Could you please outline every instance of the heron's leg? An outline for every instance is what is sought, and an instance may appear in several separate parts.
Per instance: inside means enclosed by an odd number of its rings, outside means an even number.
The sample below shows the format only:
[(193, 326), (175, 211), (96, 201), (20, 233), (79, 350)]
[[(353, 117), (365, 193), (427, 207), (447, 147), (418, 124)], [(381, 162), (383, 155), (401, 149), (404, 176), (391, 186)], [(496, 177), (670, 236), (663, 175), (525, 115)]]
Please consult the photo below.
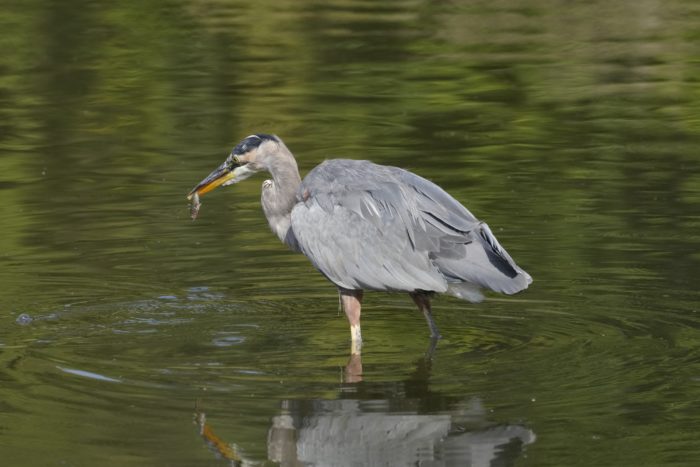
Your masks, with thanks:
[(431, 309), (430, 298), (428, 294), (419, 292), (414, 292), (409, 294), (413, 300), (418, 307), (423, 313), (430, 329), (432, 339), (440, 339), (441, 336), (437, 327), (433, 319)]
[(355, 290), (339, 289), (342, 306), (350, 324), (351, 340), (352, 344), (351, 353), (360, 353), (362, 339), (361, 334), (360, 322), (361, 304), (363, 294), (363, 290)]

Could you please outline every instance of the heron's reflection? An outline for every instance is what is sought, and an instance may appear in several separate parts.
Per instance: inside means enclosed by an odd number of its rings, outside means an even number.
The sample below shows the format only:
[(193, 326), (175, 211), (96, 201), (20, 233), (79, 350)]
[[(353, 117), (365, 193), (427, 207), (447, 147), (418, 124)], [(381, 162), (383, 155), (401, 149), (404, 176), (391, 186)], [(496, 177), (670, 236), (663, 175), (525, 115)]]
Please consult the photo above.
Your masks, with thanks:
[[(269, 460), (284, 466), (302, 466), (393, 465), (469, 466), (514, 465), (524, 446), (535, 441), (535, 433), (525, 426), (514, 424), (501, 424), (490, 421), (480, 398), (457, 401), (431, 391), (428, 383), (431, 365), (430, 350), (427, 356), (419, 360), (412, 376), (402, 382), (374, 384), (362, 381), (362, 363), (360, 353), (353, 354), (345, 367), (343, 384), (336, 400), (313, 399), (283, 400), (278, 414), (272, 417), (267, 439), (267, 455)], [(257, 464), (262, 460), (248, 459), (235, 443), (225, 442), (217, 436), (201, 411), (195, 417), (202, 436), (213, 451), (235, 466)]]
[(195, 410), (195, 414), (194, 423), (198, 426), (200, 435), (209, 447), (217, 456), (227, 460), (232, 467), (236, 467), (250, 464), (250, 462), (245, 460), (244, 455), (240, 452), (240, 448), (235, 443), (226, 441), (220, 438), (206, 420), (206, 414), (200, 411), (197, 403)]
[(283, 401), (281, 414), (274, 417), (268, 436), (268, 458), (285, 466), (310, 465), (336, 466), (359, 465), (394, 465), (471, 466), (513, 465), (523, 446), (535, 441), (535, 434), (527, 428), (519, 425), (500, 425), (489, 423), (485, 416), (485, 411), (479, 399), (470, 400), (466, 409), (442, 414), (395, 413), (390, 400), (344, 400)]
[[(348, 383), (359, 383), (363, 380), (362, 376), (363, 372), (361, 352), (361, 344), (359, 347), (354, 341), (351, 345), (351, 350), (349, 359), (343, 371), (343, 382)], [(416, 371), (414, 371), (414, 379), (427, 383), (429, 378), (430, 366), (432, 362), (433, 356), (440, 338), (431, 338), (429, 344), (428, 348), (423, 358), (419, 359), (416, 364)]]

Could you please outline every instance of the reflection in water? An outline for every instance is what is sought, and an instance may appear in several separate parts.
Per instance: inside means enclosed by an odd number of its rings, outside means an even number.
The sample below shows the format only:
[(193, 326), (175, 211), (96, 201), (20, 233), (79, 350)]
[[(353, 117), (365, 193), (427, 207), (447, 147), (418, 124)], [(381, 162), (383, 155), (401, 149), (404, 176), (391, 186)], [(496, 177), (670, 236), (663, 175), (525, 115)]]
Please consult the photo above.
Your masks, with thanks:
[(194, 422), (198, 426), (200, 434), (211, 450), (218, 456), (228, 461), (231, 466), (236, 466), (249, 464), (243, 457), (238, 446), (233, 443), (228, 443), (215, 434), (212, 428), (206, 421), (206, 414), (202, 412), (196, 407)]
[(522, 447), (535, 441), (535, 433), (520, 425), (494, 425), (486, 421), (480, 399), (469, 400), (469, 410), (442, 414), (394, 413), (391, 400), (346, 400), (283, 401), (281, 414), (275, 417), (268, 437), (268, 458), (284, 466), (307, 465), (339, 466), (360, 465), (424, 465), (427, 461), (436, 466), (459, 465), (477, 466), (512, 465), (520, 453)]
[(363, 371), (361, 354), (357, 352), (352, 352), (349, 359), (344, 369), (344, 381), (348, 383), (358, 383), (362, 381), (362, 371)]
[[(402, 389), (397, 391), (395, 387), (374, 387), (362, 381), (361, 373), (362, 363), (360, 354), (353, 353), (345, 369), (345, 382), (337, 399), (282, 400), (280, 413), (272, 418), (267, 441), (267, 458), (283, 466), (412, 465), (450, 466), (454, 465), (467, 466), (513, 465), (522, 452), (525, 445), (533, 443), (537, 437), (533, 431), (523, 425), (494, 423), (487, 419), (487, 412), (479, 398), (445, 403), (444, 409), (424, 414), (419, 408), (442, 398), (429, 391), (428, 380), (431, 364), (430, 351), (428, 357), (420, 359), (412, 377), (402, 383)], [(248, 458), (235, 443), (223, 441), (206, 421), (206, 415), (197, 409), (195, 421), (205, 442), (216, 454), (234, 466), (258, 464), (258, 460)], [(376, 399), (371, 395), (391, 393), (398, 395), (390, 399)], [(344, 398), (348, 393), (362, 398)]]
[[(343, 381), (347, 383), (358, 383), (363, 381), (363, 370), (361, 352), (361, 343), (353, 341), (351, 345), (350, 357), (343, 371)], [(440, 338), (430, 337), (429, 344), (424, 358), (418, 360), (414, 374), (420, 379), (425, 378), (426, 384), (430, 373), (433, 356)]]
[[(281, 413), (273, 418), (267, 442), (269, 460), (288, 466), (307, 465), (330, 466), (365, 465), (422, 465), (447, 466), (456, 465), (477, 467), (495, 465), (513, 465), (522, 452), (523, 446), (534, 442), (536, 438), (534, 431), (520, 425), (502, 425), (490, 423), (485, 416), (485, 411), (479, 399), (468, 401), (469, 409), (442, 414), (392, 413), (392, 400), (371, 400), (341, 399), (337, 400), (283, 400)], [(234, 466), (257, 464), (257, 460), (246, 458), (237, 444), (221, 439), (207, 422), (205, 413), (197, 412), (194, 417), (202, 437), (213, 452)]]

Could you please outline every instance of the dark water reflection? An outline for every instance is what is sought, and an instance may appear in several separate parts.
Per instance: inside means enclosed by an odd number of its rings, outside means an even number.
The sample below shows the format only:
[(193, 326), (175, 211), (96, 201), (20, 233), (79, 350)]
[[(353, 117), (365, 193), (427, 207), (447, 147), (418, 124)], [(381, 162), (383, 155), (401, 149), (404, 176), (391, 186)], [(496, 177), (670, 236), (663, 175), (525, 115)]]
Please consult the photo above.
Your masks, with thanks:
[[(521, 454), (523, 446), (536, 441), (535, 433), (522, 425), (501, 425), (491, 422), (481, 400), (475, 397), (467, 401), (455, 400), (431, 391), (429, 382), (434, 350), (432, 345), (427, 354), (416, 361), (413, 373), (404, 380), (391, 383), (363, 383), (361, 355), (353, 354), (344, 368), (337, 394), (331, 399), (294, 399), (281, 401), (279, 413), (272, 418), (267, 437), (267, 459), (284, 466), (307, 465), (341, 466), (352, 465), (470, 465), (475, 466), (512, 465)], [(235, 465), (255, 464), (261, 461), (253, 459), (233, 440), (225, 440), (218, 436), (199, 401), (195, 417), (200, 434), (213, 453)]]
[[(84, 0), (58, 2), (9, 0), (0, 21), (0, 299), (0, 457), (2, 465), (226, 465), (228, 452), (243, 456), (240, 462), (331, 465), (367, 464), (476, 465), (694, 465), (700, 457), (696, 434), (700, 415), (699, 169), (698, 5), (691, 1), (556, 2), (507, 0), (435, 2), (168, 0), (138, 4)], [(258, 205), (260, 178), (205, 197), (198, 222), (190, 222), (185, 194), (242, 136), (261, 131), (279, 133), (297, 155), (303, 173), (329, 156), (363, 158), (409, 168), (439, 183), (491, 225), (503, 244), (536, 281), (524, 295), (493, 297), (477, 307), (444, 297), (436, 302), (437, 322), (445, 338), (429, 356), (424, 322), (405, 296), (367, 295), (362, 362), (348, 360), (347, 327), (332, 287), (303, 258), (286, 252), (269, 232)]]
[[(457, 405), (455, 409), (437, 414), (419, 414), (413, 412), (422, 402), (404, 398), (392, 400), (382, 399), (361, 400), (342, 397), (334, 400), (282, 400), (280, 413), (273, 417), (267, 440), (267, 456), (270, 461), (286, 466), (307, 465), (343, 466), (350, 465), (470, 465), (475, 466), (512, 465), (522, 453), (522, 447), (535, 441), (535, 434), (525, 427), (516, 425), (498, 425), (488, 422), (481, 400), (475, 399)], [(248, 458), (235, 442), (222, 440), (207, 422), (205, 412), (196, 412), (195, 418), (202, 437), (213, 452), (233, 465), (255, 464), (259, 462)]]

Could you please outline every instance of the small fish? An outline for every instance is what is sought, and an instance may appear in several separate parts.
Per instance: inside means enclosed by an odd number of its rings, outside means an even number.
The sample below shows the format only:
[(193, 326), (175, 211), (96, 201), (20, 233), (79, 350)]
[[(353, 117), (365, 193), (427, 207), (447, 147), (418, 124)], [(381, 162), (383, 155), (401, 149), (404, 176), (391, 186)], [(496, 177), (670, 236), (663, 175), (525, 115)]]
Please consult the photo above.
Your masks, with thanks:
[(191, 201), (190, 214), (193, 221), (197, 218), (201, 206), (201, 202), (199, 200), (199, 196), (198, 192), (194, 191), (189, 197)]

